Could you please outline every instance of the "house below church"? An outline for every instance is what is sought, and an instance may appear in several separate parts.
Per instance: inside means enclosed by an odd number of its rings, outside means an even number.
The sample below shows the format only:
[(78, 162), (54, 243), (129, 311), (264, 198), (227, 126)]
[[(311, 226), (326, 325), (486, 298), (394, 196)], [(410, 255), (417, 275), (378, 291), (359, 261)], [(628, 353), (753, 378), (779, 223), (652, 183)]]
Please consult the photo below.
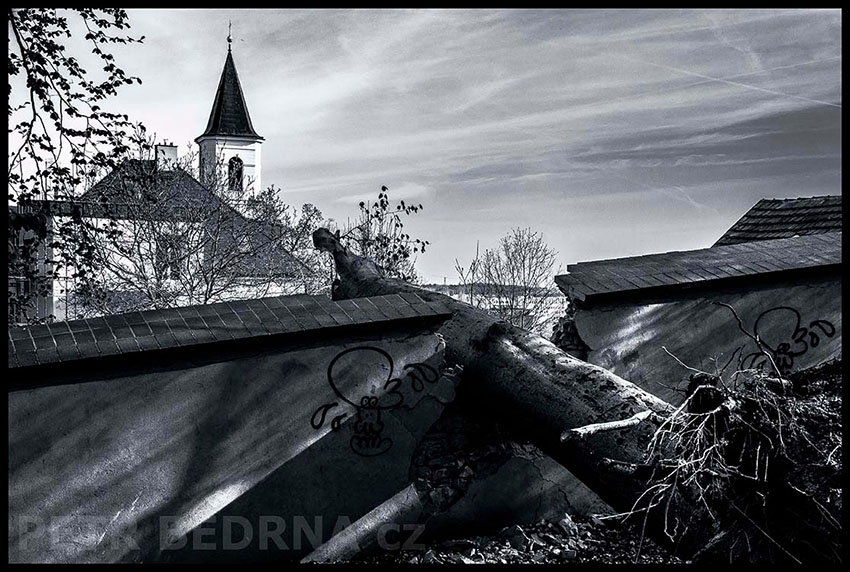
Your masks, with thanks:
[(42, 200), (26, 207), (10, 206), (10, 226), (20, 229), (10, 235), (10, 257), (22, 253), (37, 235), (46, 238), (38, 241), (41, 276), (51, 273), (43, 261), (53, 259), (54, 250), (49, 243), (63, 240), (61, 228), (76, 212), (101, 233), (99, 240), (118, 230), (122, 238), (102, 251), (92, 267), (109, 269), (108, 292), (99, 294), (111, 300), (98, 310), (78, 295), (79, 285), (73, 266), (62, 267), (50, 286), (39, 285), (25, 276), (9, 276), (10, 300), (17, 300), (40, 288), (29, 307), (9, 306), (10, 313), (21, 324), (33, 318), (62, 320), (149, 307), (163, 307), (297, 292), (291, 282), (313, 272), (281, 247), (283, 228), (273, 223), (259, 221), (246, 205), (261, 188), (261, 138), (252, 124), (230, 46), (205, 130), (195, 140), (198, 146), (197, 178), (179, 164), (176, 146), (166, 143), (155, 145), (153, 159), (127, 159), (73, 201)]

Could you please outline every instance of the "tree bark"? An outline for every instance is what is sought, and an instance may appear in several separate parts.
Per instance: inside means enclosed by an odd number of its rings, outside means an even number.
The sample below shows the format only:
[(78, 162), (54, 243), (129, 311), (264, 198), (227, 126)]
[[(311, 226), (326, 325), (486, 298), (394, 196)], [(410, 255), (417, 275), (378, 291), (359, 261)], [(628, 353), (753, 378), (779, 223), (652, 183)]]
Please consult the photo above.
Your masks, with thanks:
[[(333, 299), (342, 299), (410, 292), (427, 301), (439, 301), (449, 306), (454, 313), (438, 330), (446, 342), (447, 363), (462, 365), (464, 390), (482, 396), (475, 400), (473, 415), (482, 416), (481, 408), (488, 408), (485, 414), (497, 420), (519, 439), (530, 441), (566, 468), (617, 511), (628, 512), (639, 506), (648, 485), (645, 454), (659, 424), (674, 411), (671, 405), (608, 371), (570, 356), (545, 339), (500, 321), (487, 313), (444, 295), (428, 291), (398, 280), (383, 278), (374, 262), (349, 252), (328, 230), (318, 229), (313, 236), (316, 247), (333, 255), (339, 279), (333, 284)], [(692, 556), (712, 534), (711, 522), (701, 508), (680, 499), (638, 514), (648, 535), (683, 559)]]

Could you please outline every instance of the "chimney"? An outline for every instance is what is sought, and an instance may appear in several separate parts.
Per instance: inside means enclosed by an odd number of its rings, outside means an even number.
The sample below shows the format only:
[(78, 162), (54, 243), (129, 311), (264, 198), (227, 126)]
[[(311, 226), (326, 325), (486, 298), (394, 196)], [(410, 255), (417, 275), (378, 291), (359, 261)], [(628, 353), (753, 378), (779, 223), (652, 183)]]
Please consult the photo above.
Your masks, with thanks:
[(174, 170), (177, 164), (177, 146), (165, 140), (163, 143), (155, 145), (156, 164), (158, 170), (166, 171), (170, 171)]

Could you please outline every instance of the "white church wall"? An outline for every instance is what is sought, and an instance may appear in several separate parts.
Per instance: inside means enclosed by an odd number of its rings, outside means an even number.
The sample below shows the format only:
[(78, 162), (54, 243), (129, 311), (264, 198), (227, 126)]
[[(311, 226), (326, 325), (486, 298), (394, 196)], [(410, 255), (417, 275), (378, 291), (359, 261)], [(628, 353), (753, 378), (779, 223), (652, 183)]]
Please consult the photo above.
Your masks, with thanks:
[(242, 138), (225, 138), (221, 136), (202, 138), (199, 142), (200, 154), (200, 171), (204, 181), (215, 180), (215, 169), (222, 169), (219, 180), (227, 181), (227, 165), (231, 158), (239, 157), (243, 162), (244, 187), (246, 194), (252, 194), (262, 190), (261, 175), (261, 142)]

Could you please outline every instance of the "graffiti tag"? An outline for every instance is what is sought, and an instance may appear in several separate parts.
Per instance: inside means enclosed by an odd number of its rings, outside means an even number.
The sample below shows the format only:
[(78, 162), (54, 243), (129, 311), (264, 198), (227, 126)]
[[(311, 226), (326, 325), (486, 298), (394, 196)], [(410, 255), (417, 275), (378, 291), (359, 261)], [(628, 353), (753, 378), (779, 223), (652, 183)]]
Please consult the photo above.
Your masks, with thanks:
[[(350, 448), (355, 454), (366, 457), (376, 456), (387, 452), (392, 446), (392, 438), (384, 434), (383, 412), (401, 407), (406, 400), (402, 391), (406, 383), (415, 392), (422, 392), (427, 384), (435, 384), (439, 378), (438, 372), (426, 363), (413, 363), (403, 366), (401, 377), (391, 377), (395, 367), (394, 361), (388, 352), (380, 348), (369, 346), (359, 346), (344, 350), (335, 356), (329, 364), (327, 373), (328, 383), (338, 400), (321, 405), (311, 416), (311, 426), (318, 431), (323, 427), (332, 411), (338, 408), (353, 408), (356, 415), (351, 425), (353, 433), (349, 441)], [(364, 394), (352, 395), (335, 380), (335, 368), (338, 377), (340, 358), (356, 356), (359, 362), (364, 362), (367, 353), (377, 354), (378, 361), (387, 368), (388, 376), (382, 386), (383, 392), (380, 396)], [(331, 417), (330, 426), (332, 431), (339, 431), (349, 413), (338, 413)]]
[[(820, 319), (814, 320), (803, 327), (800, 313), (794, 308), (787, 306), (777, 306), (759, 314), (752, 331), (771, 356), (782, 374), (790, 372), (794, 365), (794, 360), (820, 344), (823, 337), (830, 338), (836, 334), (836, 328), (830, 321)], [(762, 369), (768, 365), (768, 358), (760, 350), (743, 357), (742, 369)], [(775, 332), (784, 332), (784, 335), (779, 335)]]

